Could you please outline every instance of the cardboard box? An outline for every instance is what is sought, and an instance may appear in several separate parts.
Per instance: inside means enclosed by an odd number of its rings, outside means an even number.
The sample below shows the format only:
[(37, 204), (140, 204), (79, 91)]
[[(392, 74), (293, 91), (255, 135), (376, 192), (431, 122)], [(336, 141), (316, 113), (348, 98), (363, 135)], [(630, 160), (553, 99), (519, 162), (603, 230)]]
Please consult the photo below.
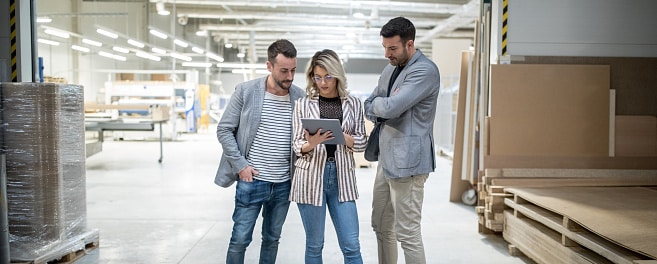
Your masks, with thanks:
[(170, 119), (169, 111), (169, 107), (161, 105), (151, 105), (150, 107), (151, 117), (153, 121), (165, 121)]
[(151, 80), (154, 81), (170, 81), (169, 74), (151, 74)]

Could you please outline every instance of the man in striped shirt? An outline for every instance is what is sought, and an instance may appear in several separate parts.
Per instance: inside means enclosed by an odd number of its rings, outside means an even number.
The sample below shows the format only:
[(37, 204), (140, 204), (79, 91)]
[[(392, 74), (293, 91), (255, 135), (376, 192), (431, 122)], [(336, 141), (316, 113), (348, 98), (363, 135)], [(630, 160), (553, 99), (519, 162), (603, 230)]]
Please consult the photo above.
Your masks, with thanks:
[(246, 249), (252, 240), (252, 235), (256, 222), (262, 210), (262, 239), (259, 263), (275, 263), (282, 226), (285, 220), (289, 206), (290, 180), (292, 176), (293, 155), (291, 148), (292, 111), (295, 100), (306, 95), (303, 90), (292, 84), (297, 64), (296, 49), (292, 43), (286, 40), (277, 40), (268, 47), (267, 69), (271, 72), (268, 76), (238, 84), (217, 127), (217, 137), (222, 146), (223, 152), (215, 180), (216, 185), (228, 187), (236, 181), (235, 207), (232, 218), (234, 222), (226, 259), (226, 264), (243, 263)]

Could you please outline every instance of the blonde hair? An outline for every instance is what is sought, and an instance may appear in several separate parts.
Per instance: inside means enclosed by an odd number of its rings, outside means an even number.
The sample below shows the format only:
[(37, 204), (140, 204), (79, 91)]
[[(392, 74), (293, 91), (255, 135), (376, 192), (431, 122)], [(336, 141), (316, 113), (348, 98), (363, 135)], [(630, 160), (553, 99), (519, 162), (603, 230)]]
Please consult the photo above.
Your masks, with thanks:
[(319, 96), (319, 91), (316, 84), (313, 80), (314, 74), (314, 67), (318, 66), (326, 70), (330, 76), (336, 79), (336, 87), (340, 98), (345, 98), (349, 93), (347, 89), (347, 83), (344, 68), (338, 55), (333, 50), (325, 49), (324, 50), (316, 52), (310, 60), (309, 60), (306, 72), (306, 79), (307, 83), (306, 90), (308, 96), (313, 97)]

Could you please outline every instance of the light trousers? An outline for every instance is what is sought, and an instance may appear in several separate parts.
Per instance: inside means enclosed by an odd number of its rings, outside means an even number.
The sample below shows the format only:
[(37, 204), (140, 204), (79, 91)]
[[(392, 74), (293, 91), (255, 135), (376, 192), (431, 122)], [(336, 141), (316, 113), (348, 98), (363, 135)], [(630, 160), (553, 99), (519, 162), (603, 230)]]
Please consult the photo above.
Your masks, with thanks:
[(396, 264), (398, 256), (397, 242), (400, 242), (404, 255), (406, 264), (426, 264), (424, 247), (421, 232), (421, 221), (424, 192), (424, 187), (428, 174), (392, 179), (386, 178), (379, 163), (373, 189), (372, 226), (377, 238), (379, 264)]

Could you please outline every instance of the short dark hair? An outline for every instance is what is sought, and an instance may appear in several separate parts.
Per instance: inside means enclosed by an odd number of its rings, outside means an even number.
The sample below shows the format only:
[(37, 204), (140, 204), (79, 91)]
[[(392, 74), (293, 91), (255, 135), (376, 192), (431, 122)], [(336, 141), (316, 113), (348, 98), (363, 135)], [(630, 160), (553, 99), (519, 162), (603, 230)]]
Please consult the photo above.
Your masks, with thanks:
[(396, 36), (400, 36), (402, 43), (406, 43), (409, 40), (415, 40), (415, 36), (416, 32), (414, 25), (411, 21), (403, 17), (397, 17), (390, 20), (381, 28), (380, 35), (385, 38), (390, 38)]
[(279, 39), (271, 44), (268, 48), (268, 60), (271, 64), (275, 64), (277, 55), (282, 54), (288, 58), (296, 58), (297, 54), (297, 51), (295, 47), (289, 40), (283, 39)]

